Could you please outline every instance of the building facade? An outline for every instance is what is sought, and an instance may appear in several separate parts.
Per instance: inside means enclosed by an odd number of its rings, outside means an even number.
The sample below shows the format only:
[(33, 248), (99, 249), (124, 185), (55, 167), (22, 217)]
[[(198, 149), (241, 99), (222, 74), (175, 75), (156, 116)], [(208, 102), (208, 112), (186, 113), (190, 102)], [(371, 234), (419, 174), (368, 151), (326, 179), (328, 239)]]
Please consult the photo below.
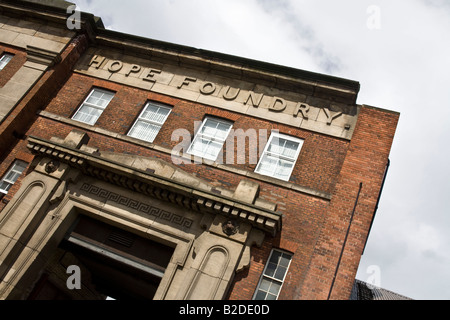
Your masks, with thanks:
[(67, 2), (0, 1), (0, 198), (0, 299), (104, 299), (108, 296), (119, 299), (285, 299), (349, 299), (357, 270), (377, 207), (389, 161), (389, 154), (399, 116), (396, 112), (356, 103), (360, 86), (358, 82), (106, 30), (100, 19), (91, 14), (71, 11)]

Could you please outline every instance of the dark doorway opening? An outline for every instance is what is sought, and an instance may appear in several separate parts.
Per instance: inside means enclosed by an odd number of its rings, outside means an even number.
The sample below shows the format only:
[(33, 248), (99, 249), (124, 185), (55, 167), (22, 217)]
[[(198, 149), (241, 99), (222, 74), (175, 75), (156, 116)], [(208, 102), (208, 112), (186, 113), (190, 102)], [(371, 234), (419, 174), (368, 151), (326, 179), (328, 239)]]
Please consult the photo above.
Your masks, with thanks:
[[(94, 290), (96, 296), (104, 298), (108, 297), (119, 300), (148, 300), (153, 299), (168, 264), (173, 254), (174, 248), (168, 246), (149, 239), (144, 238), (130, 232), (83, 215), (81, 215), (60, 245), (60, 249), (74, 257), (73, 263), (81, 268), (80, 280), (84, 288), (88, 288), (89, 294), (86, 299), (92, 296)], [(59, 287), (59, 293), (54, 295), (60, 298), (64, 297), (73, 298), (74, 289), (70, 290), (65, 284), (53, 285), (47, 281), (42, 284), (40, 289), (36, 286), (29, 298), (34, 299), (47, 299), (40, 293), (49, 291), (49, 287)], [(83, 295), (79, 291), (74, 299), (83, 299)]]

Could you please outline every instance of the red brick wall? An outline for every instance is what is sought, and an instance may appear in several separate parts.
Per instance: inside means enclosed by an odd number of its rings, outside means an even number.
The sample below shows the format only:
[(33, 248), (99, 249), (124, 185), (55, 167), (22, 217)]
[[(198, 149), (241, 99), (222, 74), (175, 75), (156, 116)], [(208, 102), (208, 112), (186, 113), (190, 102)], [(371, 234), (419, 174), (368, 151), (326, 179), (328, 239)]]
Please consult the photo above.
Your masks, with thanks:
[(332, 198), (322, 229), (315, 248), (311, 266), (308, 270), (308, 275), (297, 298), (310, 299), (327, 299), (332, 285), (332, 281), (337, 265), (357, 196), (360, 182), (362, 187), (350, 231), (334, 285), (330, 297), (332, 299), (348, 299), (357, 270), (380, 190), (398, 120), (399, 114), (369, 107), (363, 107), (360, 112), (357, 125)]
[(5, 53), (14, 54), (13, 58), (9, 62), (0, 72), (0, 87), (3, 87), (12, 77), (20, 68), (26, 61), (26, 51), (2, 45), (0, 45), (0, 57)]
[(25, 133), (28, 128), (33, 122), (36, 117), (36, 112), (41, 108), (47, 105), (52, 96), (54, 96), (60, 87), (66, 80), (69, 75), (71, 70), (76, 62), (87, 47), (87, 41), (84, 36), (80, 36), (69, 44), (67, 48), (61, 53), (61, 62), (48, 70), (37, 82), (34, 86), (25, 96), (20, 102), (3, 121), (0, 125), (0, 156), (7, 153), (5, 152), (18, 141), (18, 136)]
[(13, 197), (14, 195), (20, 187), (22, 179), (32, 170), (31, 165), (34, 156), (30, 153), (26, 147), (27, 143), (25, 140), (21, 140), (5, 157), (1, 159), (0, 166), (0, 179), (3, 177), (12, 165), (15, 160), (21, 160), (26, 162), (29, 164), (27, 168), (12, 187), (9, 189), (8, 194), (4, 195), (0, 194), (0, 212)]
[[(315, 190), (328, 193), (332, 192), (346, 153), (348, 142), (343, 140), (257, 119), (231, 112), (146, 91), (79, 74), (73, 74), (58, 94), (44, 110), (67, 118), (71, 118), (92, 89), (96, 87), (106, 89), (115, 92), (114, 97), (97, 121), (95, 126), (117, 133), (126, 135), (147, 101), (152, 100), (168, 104), (174, 107), (172, 111), (155, 140), (154, 144), (169, 148), (175, 147), (180, 141), (171, 141), (172, 131), (183, 127), (191, 133), (191, 139), (194, 135), (194, 121), (202, 121), (205, 115), (211, 115), (224, 118), (233, 121), (233, 129), (241, 129), (245, 131), (249, 129), (265, 129), (269, 131), (276, 129), (283, 133), (305, 139), (300, 155), (290, 181)], [(254, 171), (256, 164), (250, 164), (237, 164), (231, 165), (237, 168)], [(235, 143), (234, 158), (237, 162), (237, 143)], [(146, 150), (135, 149), (139, 155)], [(105, 150), (116, 150), (107, 145)], [(247, 139), (246, 144), (247, 156), (249, 147)], [(93, 144), (102, 142), (94, 142), (95, 138), (91, 143)], [(224, 151), (224, 159), (226, 159), (226, 151)]]

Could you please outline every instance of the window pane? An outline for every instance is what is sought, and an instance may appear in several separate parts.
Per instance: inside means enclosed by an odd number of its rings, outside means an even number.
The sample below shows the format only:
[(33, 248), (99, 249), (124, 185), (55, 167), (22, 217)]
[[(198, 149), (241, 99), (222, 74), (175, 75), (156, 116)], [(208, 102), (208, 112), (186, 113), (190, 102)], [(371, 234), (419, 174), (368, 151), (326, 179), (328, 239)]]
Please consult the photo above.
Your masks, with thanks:
[(13, 183), (17, 180), (21, 173), (22, 172), (18, 172), (11, 170), (5, 175), (4, 180), (9, 181), (7, 182)]
[(11, 187), (17, 180), (20, 176), (28, 164), (25, 162), (18, 160), (16, 160), (0, 181), (0, 191), (2, 191), (2, 193), (7, 193), (8, 191)]
[(171, 110), (169, 107), (165, 107), (150, 103), (147, 103), (143, 111), (139, 116), (128, 135), (136, 138), (150, 142), (153, 142), (157, 135), (163, 124), (167, 118)]
[(87, 99), (86, 99), (72, 118), (72, 119), (92, 125), (94, 125), (114, 95), (113, 93), (97, 89), (92, 90)]
[(279, 251), (273, 251), (272, 253), (269, 261), (275, 264), (278, 264), (279, 260), (280, 257), (282, 253)]
[(191, 146), (191, 150), (189, 150), (197, 155), (201, 155), (200, 156), (204, 154), (204, 150), (206, 150), (209, 140), (203, 139), (202, 137), (198, 137), (197, 139), (196, 137)]
[(295, 158), (296, 153), (300, 143), (281, 138), (273, 138), (269, 146), (267, 151), (274, 154), (275, 155), (280, 155), (291, 158)]
[(222, 144), (215, 142), (209, 141), (209, 142), (205, 150), (204, 151), (204, 155), (206, 158), (213, 159), (215, 160), (220, 152), (222, 147)]
[(301, 140), (293, 137), (291, 139), (279, 136), (278, 134), (272, 134), (269, 140), (268, 144), (257, 165), (255, 172), (283, 180), (288, 181), (292, 172), (297, 157), (302, 144)]
[(100, 116), (102, 112), (102, 110), (92, 107), (86, 106), (82, 106), (78, 111), (73, 118), (73, 119), (93, 125), (97, 120)]
[(89, 96), (87, 100), (85, 101), (92, 104), (97, 105), (98, 101), (100, 100), (101, 94), (99, 91), (93, 91)]
[(148, 105), (140, 117), (141, 118), (151, 121), (153, 121), (159, 124), (163, 124), (163, 123), (170, 112), (170, 109), (164, 108), (158, 106), (152, 105)]
[(291, 173), (293, 165), (293, 163), (285, 160), (279, 160), (277, 164), (274, 176), (279, 178), (282, 179), (288, 179)]
[(268, 291), (271, 284), (271, 282), (270, 281), (266, 279), (262, 279), (262, 281), (261, 281), (259, 289), (261, 290)]
[(269, 146), (268, 147), (267, 151), (274, 154), (278, 155), (282, 153), (282, 146), (279, 145), (279, 139), (275, 138), (274, 137), (271, 141)]
[(275, 295), (278, 295), (279, 291), (281, 287), (281, 283), (278, 283), (274, 281), (272, 281), (269, 291), (269, 293), (271, 293)]
[(13, 56), (14, 55), (10, 54), (5, 53), (5, 55), (4, 53), (0, 59), (0, 70), (2, 70), (8, 63), (12, 58)]
[(285, 156), (292, 158), (294, 158), (296, 154), (297, 150), (299, 146), (299, 143), (291, 141), (285, 140), (284, 147), (284, 148), (282, 152), (282, 155)]
[(202, 134), (207, 135), (208, 137), (217, 138), (215, 139), (225, 140), (229, 130), (231, 126), (231, 124), (229, 124), (210, 119), (206, 119), (205, 123), (202, 128)]
[(90, 95), (86, 102), (90, 103), (102, 108), (105, 108), (112, 98), (113, 94), (98, 90), (94, 90)]
[(14, 165), (14, 170), (15, 170), (19, 172), (20, 172), (20, 174), (24, 171), (28, 164), (29, 163), (27, 163), (23, 161), (17, 160)]
[(196, 139), (195, 139), (191, 147), (190, 152), (194, 154), (208, 159), (215, 160), (220, 152), (222, 147), (222, 144), (206, 139), (202, 138), (204, 137), (200, 137)]
[(287, 267), (288, 267), (290, 262), (291, 262), (291, 256), (287, 254), (283, 253), (281, 256), (280, 262), (280, 266)]
[(279, 263), (281, 266), (288, 267), (291, 259), (291, 256), (283, 253), (282, 255)]
[(266, 292), (262, 291), (259, 290), (256, 295), (254, 299), (257, 300), (265, 300), (266, 294)]
[(269, 262), (266, 269), (265, 275), (272, 277), (274, 274), (277, 267), (277, 265), (275, 263)]
[(227, 136), (230, 126), (229, 124), (221, 123), (219, 123), (217, 129), (216, 137), (220, 139), (225, 140)]
[(204, 124), (202, 128), (202, 133), (206, 135), (214, 137), (218, 123), (217, 122), (213, 120), (207, 119)]
[(10, 188), (13, 185), (10, 183), (5, 182), (7, 181), (1, 181), (0, 184), (0, 191), (3, 191), (3, 193), (7, 193), (7, 192)]
[(130, 132), (129, 135), (136, 138), (150, 142), (152, 143), (160, 129), (160, 126), (151, 124), (143, 121), (138, 121), (134, 126)]
[(282, 266), (278, 266), (276, 271), (274, 275), (274, 279), (275, 278), (279, 280), (283, 280), (284, 276), (286, 272), (287, 268)]
[(274, 171), (276, 168), (278, 160), (275, 158), (265, 155), (262, 157), (256, 171), (259, 173), (272, 176)]
[(265, 300), (276, 300), (277, 298), (277, 296), (272, 294), (268, 293)]
[(231, 124), (208, 118), (205, 118), (200, 130), (196, 135), (193, 141), (187, 152), (210, 160), (216, 160), (223, 146), (223, 144), (232, 125)]

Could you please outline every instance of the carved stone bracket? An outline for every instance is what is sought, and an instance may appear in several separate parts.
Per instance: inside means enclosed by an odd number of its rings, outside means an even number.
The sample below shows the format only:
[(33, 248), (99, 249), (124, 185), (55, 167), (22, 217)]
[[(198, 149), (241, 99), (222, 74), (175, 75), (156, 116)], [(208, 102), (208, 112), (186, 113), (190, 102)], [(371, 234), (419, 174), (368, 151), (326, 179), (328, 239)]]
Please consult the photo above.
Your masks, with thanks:
[(29, 45), (27, 45), (27, 61), (33, 62), (45, 65), (50, 67), (60, 62), (61, 61), (61, 57), (59, 53), (41, 48), (36, 47)]
[(225, 234), (229, 236), (233, 235), (237, 233), (239, 229), (239, 223), (235, 220), (228, 220), (222, 225), (222, 229)]
[(60, 162), (56, 160), (51, 160), (50, 163), (49, 161), (45, 167), (45, 171), (48, 173), (52, 173), (56, 171), (59, 168)]

